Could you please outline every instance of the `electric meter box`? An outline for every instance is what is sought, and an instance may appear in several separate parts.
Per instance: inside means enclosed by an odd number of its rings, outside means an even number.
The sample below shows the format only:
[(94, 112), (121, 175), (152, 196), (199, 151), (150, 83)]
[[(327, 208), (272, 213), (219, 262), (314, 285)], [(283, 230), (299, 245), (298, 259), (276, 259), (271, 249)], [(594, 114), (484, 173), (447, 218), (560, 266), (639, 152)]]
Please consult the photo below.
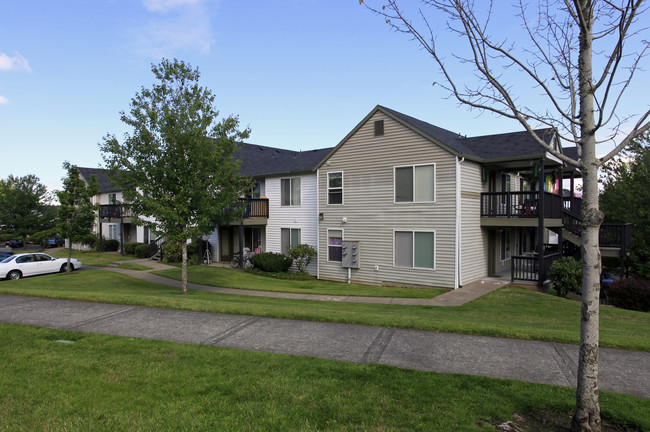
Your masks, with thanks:
[(351, 268), (356, 269), (360, 268), (360, 249), (358, 241), (342, 241), (342, 268)]

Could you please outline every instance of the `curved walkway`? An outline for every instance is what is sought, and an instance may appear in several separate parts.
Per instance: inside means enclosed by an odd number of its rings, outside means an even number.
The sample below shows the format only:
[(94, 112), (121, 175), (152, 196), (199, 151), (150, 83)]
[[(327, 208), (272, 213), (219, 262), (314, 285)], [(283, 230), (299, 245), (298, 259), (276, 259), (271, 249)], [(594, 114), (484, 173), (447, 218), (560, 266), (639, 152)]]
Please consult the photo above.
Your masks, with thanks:
[[(228, 294), (244, 295), (246, 296), (304, 300), (386, 304), (409, 305), (444, 306), (460, 306), (499, 288), (506, 283), (495, 280), (482, 280), (465, 285), (461, 288), (442, 294), (431, 299), (413, 298), (399, 298), (325, 295), (307, 294), (226, 288), (190, 283), (188, 281), (188, 289)], [(117, 267), (98, 267), (86, 266), (85, 268), (103, 269), (128, 275), (135, 278), (162, 285), (181, 288), (181, 282), (176, 280), (153, 274), (152, 271), (175, 268), (158, 262), (146, 259), (121, 261), (115, 264), (131, 263), (151, 267), (150, 271), (130, 270)]]

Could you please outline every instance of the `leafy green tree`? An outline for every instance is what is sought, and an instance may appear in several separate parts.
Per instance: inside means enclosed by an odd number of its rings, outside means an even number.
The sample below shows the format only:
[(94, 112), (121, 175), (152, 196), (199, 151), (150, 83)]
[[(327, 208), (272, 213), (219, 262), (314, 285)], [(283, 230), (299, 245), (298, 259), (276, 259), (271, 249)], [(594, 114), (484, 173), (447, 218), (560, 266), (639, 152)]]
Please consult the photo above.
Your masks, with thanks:
[(164, 234), (168, 240), (182, 245), (182, 293), (187, 293), (187, 241), (213, 231), (217, 227), (242, 216), (239, 198), (251, 185), (238, 175), (239, 163), (233, 158), (238, 143), (249, 136), (250, 129), (239, 131), (239, 118), (230, 116), (217, 121), (218, 113), (213, 106), (215, 97), (211, 91), (198, 85), (199, 71), (180, 61), (163, 59), (159, 65), (151, 65), (157, 82), (149, 89), (143, 88), (131, 101), (129, 113), (121, 112), (121, 120), (134, 130), (121, 142), (113, 135), (107, 135), (100, 146), (107, 168), (113, 172), (113, 181), (123, 189), (125, 199), (132, 204), (137, 223), (144, 225)]
[(92, 202), (92, 198), (98, 193), (98, 181), (96, 175), (91, 176), (88, 185), (81, 177), (78, 168), (67, 161), (63, 163), (63, 168), (67, 171), (67, 175), (63, 180), (63, 189), (56, 192), (60, 205), (57, 220), (57, 228), (60, 235), (68, 239), (68, 260), (66, 268), (66, 274), (70, 275), (70, 262), (73, 242), (81, 242), (92, 233), (98, 206)]
[(8, 176), (7, 180), (0, 180), (0, 226), (4, 230), (13, 232), (18, 237), (25, 239), (26, 236), (38, 231), (47, 226), (52, 213), (48, 211), (49, 207), (47, 203), (49, 199), (47, 188), (42, 184), (37, 176), (30, 174), (23, 177)]
[(629, 222), (633, 223), (631, 244), (630, 265), (633, 273), (646, 279), (650, 279), (650, 135), (646, 135), (640, 139), (635, 141), (625, 152), (626, 158), (620, 158), (605, 166), (604, 188), (600, 196), (600, 206), (605, 215), (605, 222)]

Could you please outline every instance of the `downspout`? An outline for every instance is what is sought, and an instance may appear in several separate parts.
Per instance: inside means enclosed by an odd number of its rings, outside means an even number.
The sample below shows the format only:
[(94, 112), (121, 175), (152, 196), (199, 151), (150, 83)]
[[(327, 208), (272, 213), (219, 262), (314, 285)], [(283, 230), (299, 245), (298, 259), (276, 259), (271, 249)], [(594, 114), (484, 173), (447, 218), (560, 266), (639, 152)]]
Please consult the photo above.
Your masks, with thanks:
[(461, 192), (461, 164), (464, 162), (465, 158), (456, 156), (456, 207), (455, 230), (455, 264), (456, 268), (455, 275), (454, 288), (456, 289), (462, 286), (462, 273), (461, 268), (462, 260), (462, 256), (460, 252), (462, 237), (462, 232), (461, 215), (462, 211)]
[(320, 169), (317, 169), (316, 172), (317, 176), (316, 193), (316, 210), (315, 214), (316, 220), (316, 249), (317, 253), (316, 258), (316, 278), (320, 279), (319, 275), (320, 271), (320, 230), (321, 232), (320, 225), (319, 199), (320, 179)]

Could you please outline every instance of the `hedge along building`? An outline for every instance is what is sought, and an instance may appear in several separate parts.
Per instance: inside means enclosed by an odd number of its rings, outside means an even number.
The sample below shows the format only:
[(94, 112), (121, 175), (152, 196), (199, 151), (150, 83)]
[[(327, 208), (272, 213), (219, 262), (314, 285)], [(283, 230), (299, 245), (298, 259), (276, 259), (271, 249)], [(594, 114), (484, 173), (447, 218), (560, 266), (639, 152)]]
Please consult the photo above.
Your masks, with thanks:
[[(543, 285), (551, 262), (562, 254), (564, 239), (579, 245), (579, 234), (575, 230), (580, 203), (571, 190), (565, 198), (562, 193), (562, 178), (574, 178), (578, 173), (547, 152), (525, 131), (469, 138), (378, 105), (317, 165), (319, 226), (318, 278), (374, 284), (433, 286), (454, 289), (487, 276), (503, 275), (513, 280), (524, 280)], [(554, 130), (549, 129), (536, 131), (553, 147), (562, 151)], [(351, 270), (346, 258), (354, 245), (356, 261)], [(557, 233), (556, 245), (548, 245), (549, 229)], [(626, 246), (618, 244), (615, 253), (624, 253)]]

